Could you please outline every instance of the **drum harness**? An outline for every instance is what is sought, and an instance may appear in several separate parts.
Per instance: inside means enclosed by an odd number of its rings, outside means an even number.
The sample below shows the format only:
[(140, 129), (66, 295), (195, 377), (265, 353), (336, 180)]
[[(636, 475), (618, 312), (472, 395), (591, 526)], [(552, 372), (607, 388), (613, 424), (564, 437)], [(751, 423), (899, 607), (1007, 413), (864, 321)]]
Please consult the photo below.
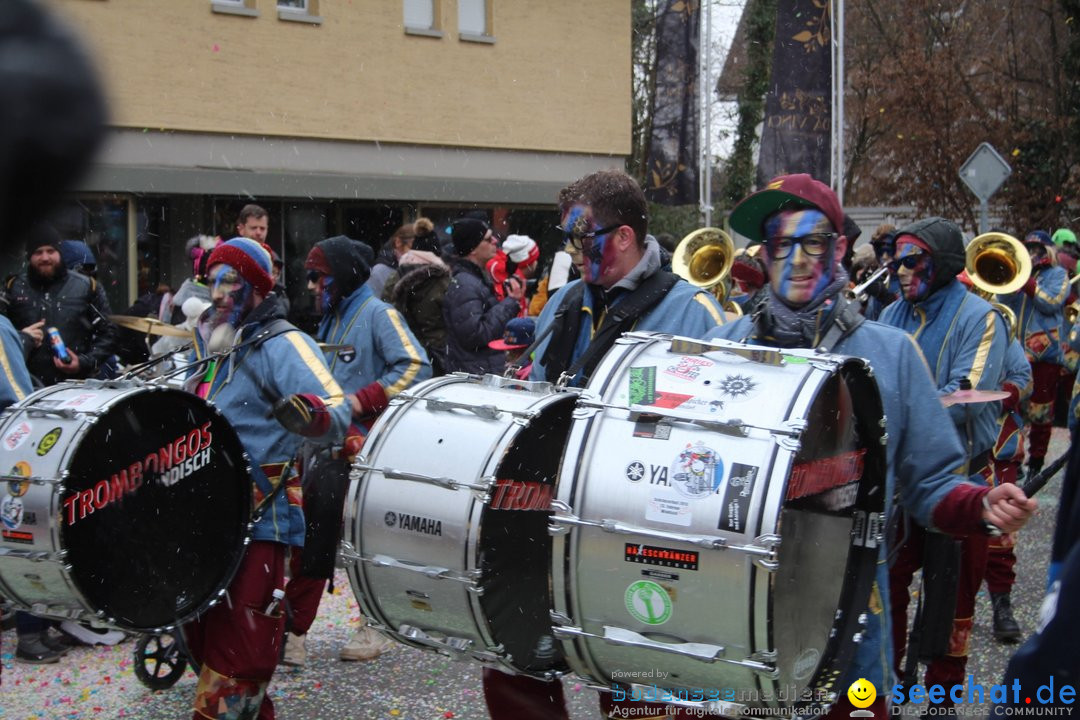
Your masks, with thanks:
[[(581, 383), (585, 383), (603, 356), (623, 333), (631, 330), (641, 315), (655, 306), (680, 279), (672, 273), (659, 271), (644, 280), (638, 287), (620, 298), (618, 302), (610, 306), (582, 355), (571, 366), (570, 358), (577, 341), (586, 283), (582, 281), (568, 289), (549, 325), (519, 357), (519, 361), (528, 359), (548, 336), (553, 335), (543, 357), (547, 378), (562, 387), (572, 382), (579, 372), (583, 372)], [(511, 365), (507, 370), (506, 377), (511, 377), (521, 369), (521, 365)]]

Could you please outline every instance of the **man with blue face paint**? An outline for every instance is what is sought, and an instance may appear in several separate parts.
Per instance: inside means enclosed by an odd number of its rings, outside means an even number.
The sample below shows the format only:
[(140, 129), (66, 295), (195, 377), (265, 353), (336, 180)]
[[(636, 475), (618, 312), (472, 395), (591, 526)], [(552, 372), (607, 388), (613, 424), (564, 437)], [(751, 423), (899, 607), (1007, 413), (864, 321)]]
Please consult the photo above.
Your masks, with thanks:
[[(544, 338), (537, 347), (529, 379), (555, 382), (563, 378), (572, 385), (583, 386), (609, 346), (625, 331), (636, 330), (699, 336), (724, 320), (724, 314), (714, 296), (661, 269), (660, 245), (648, 234), (648, 209), (644, 194), (634, 179), (622, 171), (610, 170), (589, 174), (563, 189), (559, 194), (560, 228), (569, 247), (582, 252), (582, 279), (569, 282), (551, 297), (537, 321), (535, 337)], [(485, 697), (490, 715), (496, 720), (557, 720), (568, 717), (561, 685), (486, 669), (483, 676)], [(601, 695), (603, 709), (610, 710), (609, 694)]]
[[(988, 302), (968, 291), (957, 277), (966, 264), (963, 238), (959, 226), (934, 216), (908, 225), (896, 232), (896, 255), (889, 267), (901, 286), (901, 298), (883, 311), (879, 322), (897, 327), (913, 336), (929, 364), (940, 397), (962, 389), (997, 390), (1002, 388), (1009, 337), (1004, 321)], [(926, 684), (948, 687), (963, 682), (976, 598), (986, 568), (989, 537), (979, 533), (962, 537), (952, 629), (944, 655), (931, 660), (926, 672)], [(954, 539), (910, 523), (890, 574), (895, 669), (900, 673), (907, 632), (908, 587), (916, 569), (954, 552)], [(948, 411), (966, 452), (965, 475), (983, 486), (992, 479), (992, 453), (998, 430), (999, 403), (953, 404)], [(933, 597), (929, 588), (924, 598)]]
[(611, 170), (588, 174), (560, 192), (561, 230), (567, 242), (583, 253), (583, 278), (566, 284), (550, 299), (537, 321), (536, 338), (547, 337), (537, 348), (530, 379), (557, 382), (564, 374), (571, 385), (584, 385), (606, 350), (622, 332), (631, 330), (663, 332), (697, 337), (724, 321), (724, 314), (714, 296), (661, 269), (660, 249), (655, 239), (648, 235), (648, 207), (642, 190), (626, 172)]
[(228, 602), (220, 603), (183, 629), (189, 650), (201, 666), (192, 718), (256, 717), (260, 720), (273, 720), (275, 711), (266, 690), (279, 657), (285, 620), (280, 608), (271, 612), (274, 591), (285, 587), (285, 557), (288, 546), (303, 546), (305, 531), (299, 484), (293, 462), (302, 436), (328, 445), (342, 442), (351, 412), (342, 390), (330, 373), (316, 342), (284, 320), (284, 311), (273, 289), (271, 254), (260, 244), (246, 238), (235, 238), (215, 248), (208, 261), (208, 278), (213, 306), (206, 311), (207, 320), (196, 335), (196, 351), (200, 360), (212, 352), (226, 353), (205, 364), (190, 381), (198, 384), (197, 393), (218, 407), (236, 431), (251, 461), (254, 500), (260, 512), (239, 568), (228, 589)]
[[(755, 242), (763, 242), (769, 278), (766, 297), (754, 315), (720, 327), (707, 335), (755, 344), (793, 348), (809, 348), (865, 358), (871, 363), (887, 420), (886, 514), (894, 512), (894, 498), (921, 525), (960, 535), (984, 533), (987, 522), (1007, 532), (1021, 527), (1036, 505), (1012, 484), (991, 489), (974, 485), (961, 475), (965, 459), (964, 448), (940, 399), (917, 344), (903, 331), (861, 318), (856, 305), (842, 296), (848, 280), (841, 263), (848, 240), (842, 233), (844, 216), (834, 192), (807, 174), (780, 176), (736, 206), (729, 221), (736, 231)], [(881, 688), (893, 687), (890, 641), (887, 547), (882, 543), (875, 584), (865, 613), (868, 622), (850, 667), (834, 686), (845, 688), (861, 677)], [(854, 707), (842, 696), (827, 717), (847, 718)], [(889, 717), (883, 694), (867, 709), (882, 720)]]

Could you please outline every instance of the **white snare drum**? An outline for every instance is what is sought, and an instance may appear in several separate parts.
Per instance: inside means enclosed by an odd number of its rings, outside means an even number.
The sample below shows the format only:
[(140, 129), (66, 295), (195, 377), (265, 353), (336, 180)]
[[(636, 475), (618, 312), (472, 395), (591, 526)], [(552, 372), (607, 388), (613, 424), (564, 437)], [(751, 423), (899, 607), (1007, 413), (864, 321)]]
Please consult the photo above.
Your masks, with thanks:
[(216, 602), (236, 570), (247, 541), (251, 511), (251, 488), (247, 460), (234, 430), (213, 406), (188, 393), (133, 381), (63, 383), (38, 391), (8, 410), (0, 421), (0, 517), (0, 594), (22, 607), (45, 616), (91, 620), (138, 632), (153, 632), (184, 622)]
[(555, 631), (572, 670), (603, 686), (641, 684), (673, 688), (678, 699), (727, 701), (748, 706), (792, 706), (808, 688), (829, 690), (852, 656), (874, 574), (884, 498), (884, 419), (876, 386), (864, 361), (797, 351), (779, 353), (713, 340), (720, 350), (691, 340), (634, 333), (622, 337), (599, 365), (578, 404), (562, 463), (555, 507), (553, 565)]
[(344, 554), (355, 561), (348, 568), (351, 586), (368, 621), (408, 644), (482, 662), (511, 672), (551, 678), (565, 667), (551, 632), (549, 578), (551, 542), (547, 527), (556, 474), (577, 393), (555, 391), (550, 384), (456, 375), (430, 379), (394, 399), (375, 426), (355, 467), (346, 506)]

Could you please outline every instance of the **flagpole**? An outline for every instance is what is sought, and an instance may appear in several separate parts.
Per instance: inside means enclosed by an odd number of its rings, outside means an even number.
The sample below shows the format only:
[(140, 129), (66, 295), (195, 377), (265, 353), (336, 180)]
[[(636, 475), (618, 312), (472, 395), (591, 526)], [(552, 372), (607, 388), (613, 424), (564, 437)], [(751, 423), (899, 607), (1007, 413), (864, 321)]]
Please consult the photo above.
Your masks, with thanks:
[(835, 64), (833, 73), (835, 112), (833, 116), (833, 122), (836, 164), (834, 170), (835, 188), (838, 199), (842, 208), (844, 200), (844, 117), (844, 94), (845, 89), (844, 54), (844, 0), (834, 0), (836, 11), (834, 17), (834, 32)]
[[(703, 0), (699, 6), (699, 90), (698, 97), (700, 112), (699, 119), (704, 122), (699, 122), (699, 204), (705, 227), (711, 227), (712, 204), (711, 199), (711, 106), (710, 100), (711, 28), (711, 0)], [(700, 16), (701, 12), (705, 15), (704, 22)]]

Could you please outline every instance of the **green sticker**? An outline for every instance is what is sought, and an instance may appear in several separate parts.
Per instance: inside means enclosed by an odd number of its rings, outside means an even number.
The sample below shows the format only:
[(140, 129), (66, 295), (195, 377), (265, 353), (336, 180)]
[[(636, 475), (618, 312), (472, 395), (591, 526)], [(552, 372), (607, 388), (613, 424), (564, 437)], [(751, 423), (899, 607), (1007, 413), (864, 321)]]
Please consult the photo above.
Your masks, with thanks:
[(55, 427), (42, 437), (36, 450), (37, 455), (43, 456), (49, 452), (54, 446), (62, 434), (62, 428)]
[(629, 371), (629, 404), (652, 404), (656, 396), (655, 382), (656, 378), (656, 367), (631, 367)]
[(626, 590), (624, 596), (625, 605), (629, 613), (640, 622), (651, 625), (660, 625), (666, 622), (671, 618), (673, 606), (671, 599), (666, 590), (660, 585), (651, 581), (643, 580), (632, 583)]
[(790, 364), (805, 364), (809, 362), (807, 358), (800, 356), (787, 355), (783, 355), (783, 360)]

